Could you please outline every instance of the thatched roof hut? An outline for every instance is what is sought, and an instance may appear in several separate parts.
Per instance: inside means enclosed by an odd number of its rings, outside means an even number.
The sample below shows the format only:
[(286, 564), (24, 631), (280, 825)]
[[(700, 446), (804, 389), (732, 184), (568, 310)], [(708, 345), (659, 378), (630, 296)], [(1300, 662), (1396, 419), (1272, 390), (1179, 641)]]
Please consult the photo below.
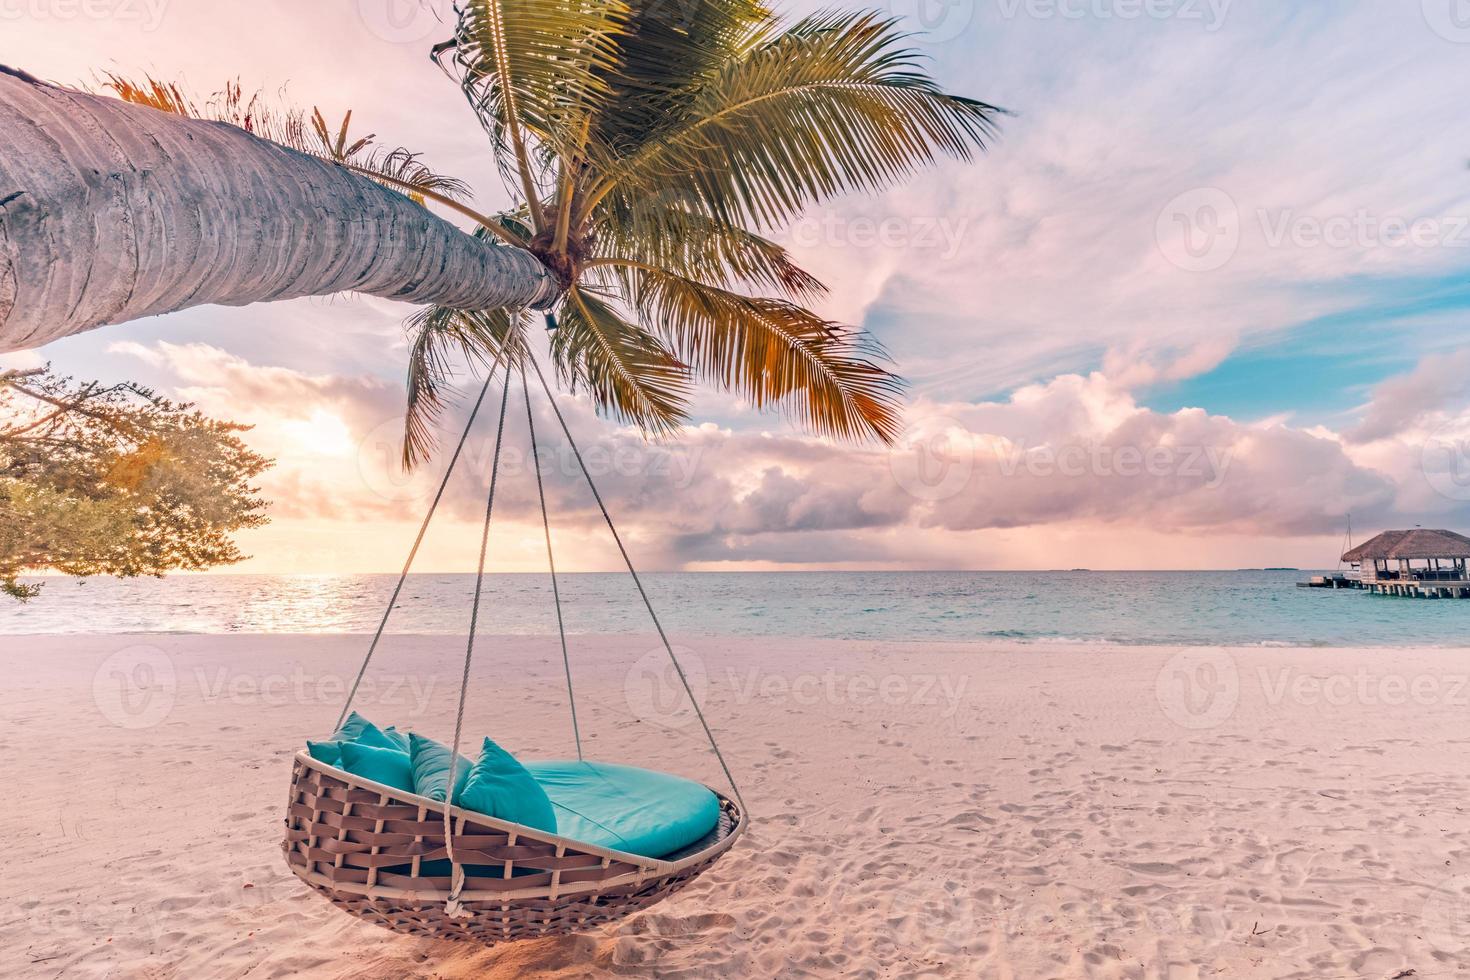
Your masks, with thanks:
[(1387, 530), (1342, 555), (1342, 560), (1351, 564), (1355, 570), (1353, 575), (1363, 587), (1380, 594), (1439, 597), (1470, 598), (1470, 538), (1448, 530), (1438, 529)]
[(1373, 561), (1416, 560), (1445, 560), (1470, 558), (1470, 538), (1448, 530), (1413, 529), (1385, 531), (1342, 555), (1342, 561), (1356, 564)]

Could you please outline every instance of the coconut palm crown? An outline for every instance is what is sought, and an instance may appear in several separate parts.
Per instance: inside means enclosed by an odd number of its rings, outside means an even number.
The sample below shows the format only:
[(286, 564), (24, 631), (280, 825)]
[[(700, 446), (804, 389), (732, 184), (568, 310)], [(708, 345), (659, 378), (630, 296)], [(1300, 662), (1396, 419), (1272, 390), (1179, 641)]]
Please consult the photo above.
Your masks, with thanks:
[[(545, 316), (552, 360), (564, 384), (589, 392), (599, 410), (654, 436), (672, 431), (685, 421), (690, 387), (702, 379), (739, 394), (758, 407), (777, 407), (820, 436), (889, 442), (898, 434), (902, 384), (871, 337), (810, 310), (826, 288), (766, 236), (815, 203), (849, 192), (882, 190), (943, 155), (966, 160), (987, 145), (1001, 109), (946, 93), (930, 77), (894, 20), (869, 12), (826, 12), (787, 23), (758, 0), (471, 0), (459, 6), (453, 37), (433, 49), (434, 58), (459, 84), (487, 136), (516, 206), (501, 214), (483, 215), (467, 205), (462, 184), (434, 174), (404, 151), (377, 152), (314, 119), (314, 141), (299, 123), (267, 132), (411, 194), (474, 219), (482, 236), (531, 252), (552, 272), (561, 290)], [(531, 331), (526, 311), (427, 307), (409, 320), (411, 355), (404, 451), (409, 464), (428, 455), (457, 362), (524, 353)], [(158, 106), (157, 92), (138, 98)]]

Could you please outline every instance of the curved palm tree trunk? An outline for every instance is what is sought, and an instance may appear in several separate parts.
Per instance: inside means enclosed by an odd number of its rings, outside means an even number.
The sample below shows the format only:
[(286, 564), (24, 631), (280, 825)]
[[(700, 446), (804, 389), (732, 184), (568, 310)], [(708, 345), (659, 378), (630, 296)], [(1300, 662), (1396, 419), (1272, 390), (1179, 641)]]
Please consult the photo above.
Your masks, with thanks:
[(327, 163), (221, 123), (191, 119), (39, 82), (26, 74), (0, 67), (0, 352), (31, 347), (97, 327), (204, 304), (239, 305), (352, 290), (404, 301), (477, 309), (545, 305), (559, 292), (553, 278), (530, 253), (471, 237), (402, 195)]

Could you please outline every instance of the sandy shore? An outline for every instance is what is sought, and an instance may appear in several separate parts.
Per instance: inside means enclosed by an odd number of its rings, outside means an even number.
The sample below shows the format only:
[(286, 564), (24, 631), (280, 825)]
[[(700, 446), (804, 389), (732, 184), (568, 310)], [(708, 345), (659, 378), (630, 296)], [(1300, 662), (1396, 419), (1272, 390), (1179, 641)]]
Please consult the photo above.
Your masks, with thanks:
[[(1186, 978), (1207, 977), (1445, 977), (1470, 975), (1470, 661), (1467, 652), (1294, 649), (1207, 650), (699, 639), (686, 656), (757, 822), (750, 837), (679, 897), (604, 932), (489, 951), (400, 937), (342, 916), (287, 873), (278, 847), (290, 754), (329, 728), (364, 645), (362, 637), (0, 637), (8, 681), (0, 688), (0, 751), (10, 797), (0, 812), (0, 976), (228, 977), (847, 976)], [(718, 773), (644, 637), (576, 638), (576, 681), (589, 756), (668, 769), (714, 782)], [(489, 638), (477, 653), (469, 731), (492, 735), (524, 757), (563, 757), (571, 751), (555, 640)], [(451, 638), (393, 637), (383, 650), (361, 707), (370, 717), (448, 737), (461, 647)]]

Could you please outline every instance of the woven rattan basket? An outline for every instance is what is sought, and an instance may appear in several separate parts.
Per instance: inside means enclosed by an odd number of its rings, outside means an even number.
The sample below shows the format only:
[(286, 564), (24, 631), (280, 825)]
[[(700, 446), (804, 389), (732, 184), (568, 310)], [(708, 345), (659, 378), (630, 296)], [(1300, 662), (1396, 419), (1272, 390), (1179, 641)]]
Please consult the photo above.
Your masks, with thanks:
[(422, 874), (425, 864), (445, 861), (444, 804), (362, 779), (322, 764), (303, 751), (295, 757), (283, 848), (291, 871), (341, 909), (395, 931), (419, 936), (473, 941), (486, 945), (583, 931), (616, 920), (660, 901), (702, 873), (727, 851), (745, 829), (746, 819), (737, 804), (717, 792), (722, 813), (717, 828), (702, 841), (664, 859), (652, 859), (584, 844), (454, 807), (449, 811), (454, 825), (454, 855), (468, 876), (460, 899), (469, 917), (451, 917), (445, 910), (451, 878)]

